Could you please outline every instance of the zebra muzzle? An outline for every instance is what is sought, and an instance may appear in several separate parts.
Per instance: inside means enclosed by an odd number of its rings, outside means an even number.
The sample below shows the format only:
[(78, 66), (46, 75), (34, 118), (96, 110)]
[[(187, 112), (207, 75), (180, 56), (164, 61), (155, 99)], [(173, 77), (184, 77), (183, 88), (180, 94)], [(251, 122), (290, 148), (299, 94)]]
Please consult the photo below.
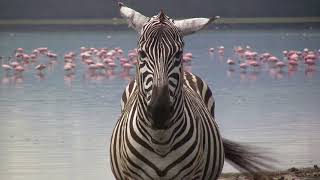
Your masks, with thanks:
[(157, 129), (165, 129), (169, 127), (171, 114), (171, 105), (168, 87), (168, 85), (167, 85), (159, 87), (155, 86), (154, 85), (152, 92), (150, 103), (148, 105), (148, 113), (151, 119), (151, 124), (152, 128)]

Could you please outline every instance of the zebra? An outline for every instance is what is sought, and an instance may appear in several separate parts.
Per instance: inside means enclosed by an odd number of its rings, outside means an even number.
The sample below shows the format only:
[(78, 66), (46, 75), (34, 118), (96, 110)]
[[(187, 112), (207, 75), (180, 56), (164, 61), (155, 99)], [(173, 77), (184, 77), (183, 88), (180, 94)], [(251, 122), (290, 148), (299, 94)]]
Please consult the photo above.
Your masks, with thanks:
[(238, 143), (222, 138), (214, 116), (214, 98), (208, 85), (200, 78), (192, 73), (183, 71), (182, 57), (184, 43), (182, 37), (196, 32), (204, 28), (219, 17), (207, 18), (196, 18), (180, 20), (174, 20), (170, 18), (162, 11), (150, 18), (145, 16), (119, 2), (120, 13), (128, 22), (129, 26), (135, 29), (140, 35), (138, 42), (138, 64), (136, 68), (136, 78), (126, 88), (121, 99), (121, 114), (114, 128), (111, 139), (110, 150), (112, 172), (117, 179), (217, 179), (220, 175), (226, 159), (238, 169), (252, 173), (259, 171), (261, 167), (268, 167), (268, 164), (261, 162), (265, 157)]

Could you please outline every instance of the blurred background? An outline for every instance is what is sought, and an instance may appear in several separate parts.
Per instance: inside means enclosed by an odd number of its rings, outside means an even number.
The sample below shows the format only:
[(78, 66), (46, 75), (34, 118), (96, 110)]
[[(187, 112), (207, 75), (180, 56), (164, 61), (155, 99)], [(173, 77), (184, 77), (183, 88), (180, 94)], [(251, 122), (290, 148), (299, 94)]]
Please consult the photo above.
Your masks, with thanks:
[[(226, 0), (222, 1), (216, 0), (203, 0), (199, 1), (195, 0), (190, 0), (186, 1), (182, 0), (177, 0), (173, 1), (167, 0), (158, 1), (154, 0), (142, 0), (138, 1), (130, 0), (122, 1), (132, 8), (143, 11), (145, 15), (152, 16), (156, 12), (158, 12), (162, 7), (168, 15), (174, 17), (199, 17), (197, 16), (209, 17), (215, 15), (219, 15), (223, 17), (313, 17), (320, 16), (320, 2), (316, 0), (284, 0), (280, 1), (276, 0), (271, 0), (267, 1), (263, 0), (243, 0), (239, 1), (235, 0)], [(120, 17), (116, 7), (117, 5), (117, 1), (105, 0), (90, 0), (92, 1), (80, 0), (76, 1), (72, 0), (54, 0), (49, 1), (37, 0), (1, 0), (0, 15), (1, 19), (75, 19), (108, 18)]]
[[(310, 23), (319, 22), (320, 10), (319, 12), (320, 2), (316, 0), (284, 0), (280, 1), (274, 0), (240, 0), (242, 1), (232, 0), (219, 1), (205, 0), (200, 1), (194, 0), (185, 1), (181, 0), (173, 1), (167, 0), (159, 1), (153, 0), (149, 1), (145, 0), (137, 1), (130, 0), (122, 2), (133, 8), (143, 12), (146, 16), (152, 16), (161, 9), (164, 9), (167, 14), (171, 17), (178, 18), (203, 17), (210, 17), (218, 15), (224, 18), (216, 23), (229, 25), (233, 25), (259, 23), (257, 24), (268, 23)], [(32, 25), (58, 25), (63, 26), (87, 25), (93, 27), (108, 27), (113, 28), (115, 24), (123, 25), (124, 21), (118, 20), (113, 18), (120, 18), (117, 8), (117, 1), (103, 0), (94, 0), (90, 1), (82, 0), (77, 1), (71, 0), (56, 0), (52, 1), (32, 0), (2, 0), (0, 8), (0, 24), (1, 28), (16, 26), (22, 24), (26, 27)]]
[[(120, 98), (126, 85), (135, 78), (136, 50), (138, 34), (128, 27), (125, 21), (120, 17), (116, 1), (101, 0), (0, 0), (0, 179), (31, 179), (35, 180), (50, 179), (65, 179), (88, 180), (113, 179), (110, 165), (109, 146), (112, 131), (120, 113)], [(122, 1), (127, 5), (148, 16), (153, 16), (163, 9), (171, 18), (209, 17), (218, 15), (222, 17), (204, 30), (184, 38), (185, 46), (183, 59), (185, 70), (197, 74), (211, 86), (216, 102), (216, 117), (223, 136), (233, 140), (261, 147), (279, 162), (275, 165), (278, 170), (285, 170), (292, 167), (312, 167), (320, 162), (320, 120), (320, 90), (319, 58), (320, 54), (320, 0), (201, 0), (164, 0), (160, 1), (150, 0)], [(227, 162), (222, 172), (237, 172)]]

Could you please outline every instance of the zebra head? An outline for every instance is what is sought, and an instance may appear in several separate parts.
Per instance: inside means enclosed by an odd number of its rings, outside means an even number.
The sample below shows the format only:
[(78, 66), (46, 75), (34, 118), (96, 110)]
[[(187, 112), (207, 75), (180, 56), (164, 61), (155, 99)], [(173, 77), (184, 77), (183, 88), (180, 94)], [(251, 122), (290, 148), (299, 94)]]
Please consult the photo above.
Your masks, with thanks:
[(136, 11), (125, 6), (121, 3), (119, 3), (121, 15), (128, 21), (129, 26), (133, 27), (140, 35), (138, 43), (138, 51), (137, 82), (139, 89), (139, 91), (145, 101), (151, 125), (157, 129), (165, 129), (173, 122), (169, 121), (179, 115), (175, 112), (183, 102), (181, 102), (183, 78), (182, 62), (183, 46), (183, 36), (199, 31), (216, 18), (197, 18), (181, 20), (174, 20), (165, 15), (162, 10), (158, 15), (148, 18)]

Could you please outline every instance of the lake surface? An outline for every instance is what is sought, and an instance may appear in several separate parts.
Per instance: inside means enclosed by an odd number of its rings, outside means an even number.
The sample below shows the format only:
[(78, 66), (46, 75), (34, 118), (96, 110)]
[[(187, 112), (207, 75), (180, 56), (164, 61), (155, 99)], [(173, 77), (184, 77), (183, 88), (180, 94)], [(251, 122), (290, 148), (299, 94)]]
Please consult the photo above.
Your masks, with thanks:
[[(63, 69), (63, 55), (71, 50), (79, 54), (81, 46), (98, 48), (105, 47), (111, 48), (120, 47), (126, 52), (136, 47), (137, 34), (132, 31), (109, 32), (105, 31), (1, 31), (0, 36), (0, 56), (6, 57), (11, 56), (16, 48), (21, 47), (28, 53), (39, 47), (47, 47), (59, 55), (58, 62), (46, 69), (43, 75), (39, 75), (34, 71), (35, 64), (29, 64), (22, 76), (6, 75), (1, 68), (0, 76), (0, 179), (10, 180), (15, 179), (60, 179), (93, 180), (113, 179), (109, 161), (109, 146), (111, 134), (120, 112), (120, 97), (126, 84), (133, 78), (134, 72), (129, 76), (123, 76), (120, 68), (116, 68), (113, 75), (105, 76), (97, 75), (93, 77), (88, 75), (86, 67), (78, 60), (75, 74), (70, 76), (66, 75)], [(230, 69), (225, 62), (228, 58), (236, 59), (233, 50), (234, 46), (249, 46), (258, 53), (269, 52), (282, 59), (282, 51), (293, 49), (301, 51), (305, 48), (318, 51), (320, 47), (320, 30), (311, 29), (305, 30), (284, 29), (286, 30), (210, 31), (205, 31), (185, 38), (185, 52), (192, 52), (194, 57), (192, 63), (187, 68), (201, 77), (208, 82), (214, 94), (216, 102), (216, 117), (224, 137), (237, 141), (259, 146), (268, 151), (273, 158), (278, 159), (277, 167), (284, 169), (292, 167), (311, 166), (320, 163), (320, 85), (319, 58), (316, 65), (311, 71), (302, 62), (295, 71), (289, 71), (287, 67), (280, 71), (266, 67), (254, 70), (250, 69), (242, 73), (237, 66)], [(222, 46), (226, 47), (224, 56), (208, 53), (208, 48)], [(226, 165), (224, 171), (235, 171), (231, 166)], [(43, 57), (39, 61), (47, 63), (48, 59)]]

